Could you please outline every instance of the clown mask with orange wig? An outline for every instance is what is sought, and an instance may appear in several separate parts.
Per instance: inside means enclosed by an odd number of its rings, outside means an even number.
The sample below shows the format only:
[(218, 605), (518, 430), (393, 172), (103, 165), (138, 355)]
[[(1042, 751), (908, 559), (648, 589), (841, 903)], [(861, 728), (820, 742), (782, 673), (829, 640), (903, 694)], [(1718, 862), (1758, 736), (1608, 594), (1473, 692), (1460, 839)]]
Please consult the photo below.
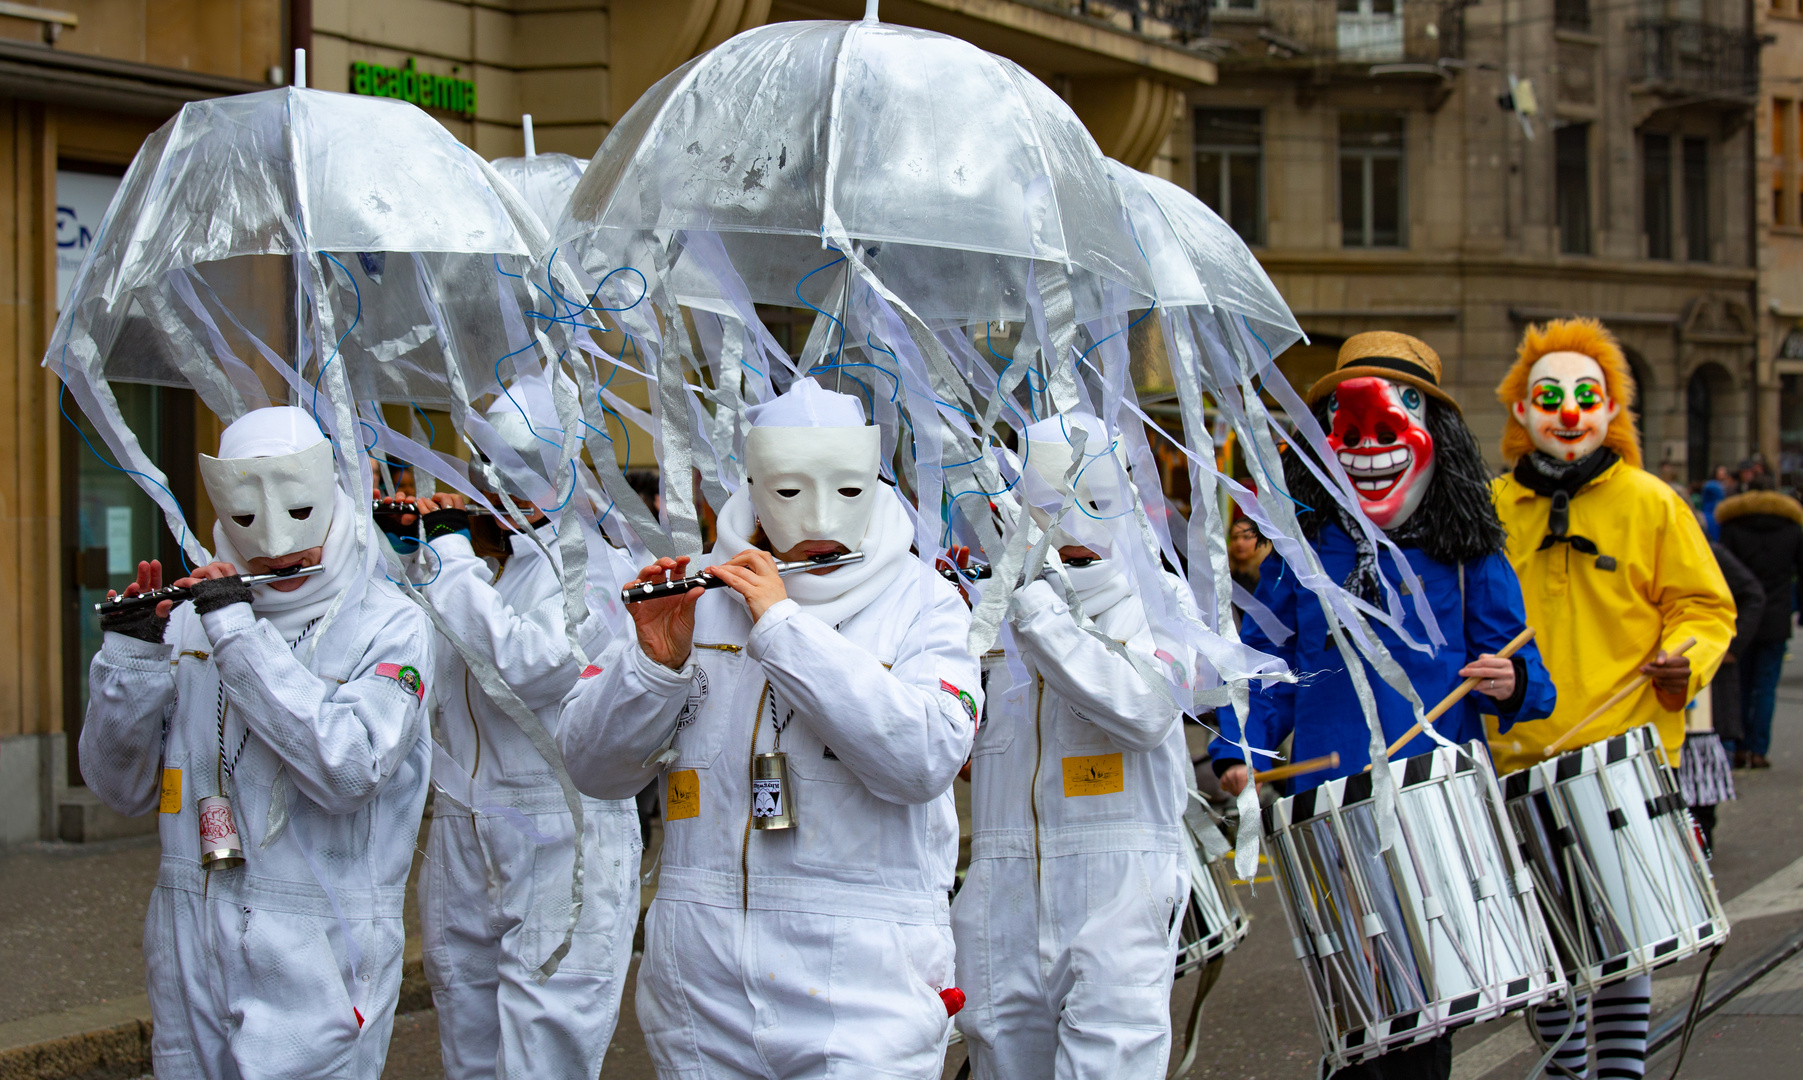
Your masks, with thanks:
[(1633, 385), (1625, 357), (1613, 335), (1594, 319), (1569, 319), (1528, 328), (1514, 367), (1498, 389), (1498, 397), (1510, 412), (1501, 450), (1511, 462), (1535, 450), (1559, 465), (1573, 466), (1605, 448), (1636, 466), (1640, 458), (1632, 417), (1625, 407), (1632, 401)]

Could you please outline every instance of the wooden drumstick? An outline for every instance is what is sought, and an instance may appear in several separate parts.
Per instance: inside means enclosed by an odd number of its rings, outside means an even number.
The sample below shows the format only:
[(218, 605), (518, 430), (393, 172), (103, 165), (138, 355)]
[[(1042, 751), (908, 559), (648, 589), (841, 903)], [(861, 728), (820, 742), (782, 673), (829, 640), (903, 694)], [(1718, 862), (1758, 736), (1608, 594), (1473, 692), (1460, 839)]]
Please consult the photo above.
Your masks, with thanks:
[[(1417, 723), (1395, 741), (1389, 745), (1386, 751), (1386, 757), (1392, 756), (1422, 731), (1426, 725), (1430, 725), (1462, 699), (1483, 680), (1478, 677), (1471, 677), (1464, 680)], [(1535, 628), (1527, 627), (1494, 656), (1500, 659), (1508, 659), (1535, 637)]]
[(1259, 772), (1253, 774), (1254, 781), (1261, 783), (1272, 782), (1311, 772), (1335, 768), (1339, 765), (1340, 757), (1337, 751), (1326, 755)]
[[(1581, 730), (1649, 682), (1651, 677), (1643, 673), (1638, 675), (1582, 720), (1567, 730), (1556, 740), (1544, 749), (1543, 757), (1552, 757)], [(1682, 656), (1697, 644), (1697, 638), (1691, 637), (1666, 654), (1668, 658)]]

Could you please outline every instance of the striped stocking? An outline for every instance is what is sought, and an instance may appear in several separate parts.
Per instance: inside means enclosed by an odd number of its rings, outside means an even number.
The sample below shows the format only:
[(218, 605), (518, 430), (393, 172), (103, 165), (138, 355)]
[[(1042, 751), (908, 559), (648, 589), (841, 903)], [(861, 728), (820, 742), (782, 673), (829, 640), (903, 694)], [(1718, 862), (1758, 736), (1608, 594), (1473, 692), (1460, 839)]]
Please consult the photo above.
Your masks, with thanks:
[[(1609, 985), (1597, 993), (1593, 1004), (1580, 997), (1576, 1005), (1580, 1016), (1569, 1038), (1550, 1062), (1569, 1071), (1574, 1076), (1587, 1079), (1589, 1040), (1584, 1013), (1587, 1003), (1594, 1026), (1599, 1080), (1640, 1080), (1644, 1075), (1650, 1012), (1650, 976), (1642, 975)], [(1534, 1010), (1534, 1022), (1543, 1042), (1550, 1045), (1562, 1036), (1571, 1016), (1566, 1002), (1558, 1001)]]

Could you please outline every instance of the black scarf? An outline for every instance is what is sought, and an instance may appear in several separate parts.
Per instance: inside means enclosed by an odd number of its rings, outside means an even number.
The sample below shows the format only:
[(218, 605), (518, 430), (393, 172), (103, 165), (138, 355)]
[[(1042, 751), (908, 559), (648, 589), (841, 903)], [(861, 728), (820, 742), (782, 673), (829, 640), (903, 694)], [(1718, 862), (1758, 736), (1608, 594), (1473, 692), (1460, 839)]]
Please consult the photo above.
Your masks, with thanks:
[(1548, 533), (1535, 550), (1545, 550), (1563, 542), (1582, 553), (1596, 557), (1599, 570), (1614, 570), (1616, 560), (1600, 553), (1594, 541), (1580, 535), (1568, 535), (1570, 498), (1618, 460), (1616, 453), (1605, 447), (1575, 462), (1562, 462), (1538, 450), (1519, 459), (1514, 470), (1515, 479), (1534, 492), (1551, 498)]

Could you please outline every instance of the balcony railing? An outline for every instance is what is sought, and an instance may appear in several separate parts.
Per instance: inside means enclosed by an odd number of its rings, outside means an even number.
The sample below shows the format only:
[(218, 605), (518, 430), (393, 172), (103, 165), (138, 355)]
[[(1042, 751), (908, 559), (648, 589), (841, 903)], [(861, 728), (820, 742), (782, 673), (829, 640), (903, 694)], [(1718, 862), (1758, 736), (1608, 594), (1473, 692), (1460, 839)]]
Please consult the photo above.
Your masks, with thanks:
[(1698, 21), (1669, 19), (1634, 22), (1631, 29), (1642, 37), (1642, 63), (1641, 80), (1663, 92), (1711, 98), (1754, 99), (1758, 94), (1760, 42), (1755, 35)]
[(1442, 0), (1438, 3), (1397, 0), (1262, 0), (1262, 19), (1255, 22), (1216, 20), (1212, 27), (1214, 38), (1230, 40), (1238, 48), (1222, 58), (1225, 65), (1316, 69), (1325, 66), (1403, 65), (1433, 67), (1442, 60), (1462, 58), (1464, 0)]
[(1210, 26), (1208, 0), (1079, 0), (1078, 6), (1083, 13), (1105, 17), (1113, 12), (1128, 15), (1132, 31), (1141, 33), (1148, 32), (1148, 22), (1159, 24), (1180, 41), (1206, 37)]

